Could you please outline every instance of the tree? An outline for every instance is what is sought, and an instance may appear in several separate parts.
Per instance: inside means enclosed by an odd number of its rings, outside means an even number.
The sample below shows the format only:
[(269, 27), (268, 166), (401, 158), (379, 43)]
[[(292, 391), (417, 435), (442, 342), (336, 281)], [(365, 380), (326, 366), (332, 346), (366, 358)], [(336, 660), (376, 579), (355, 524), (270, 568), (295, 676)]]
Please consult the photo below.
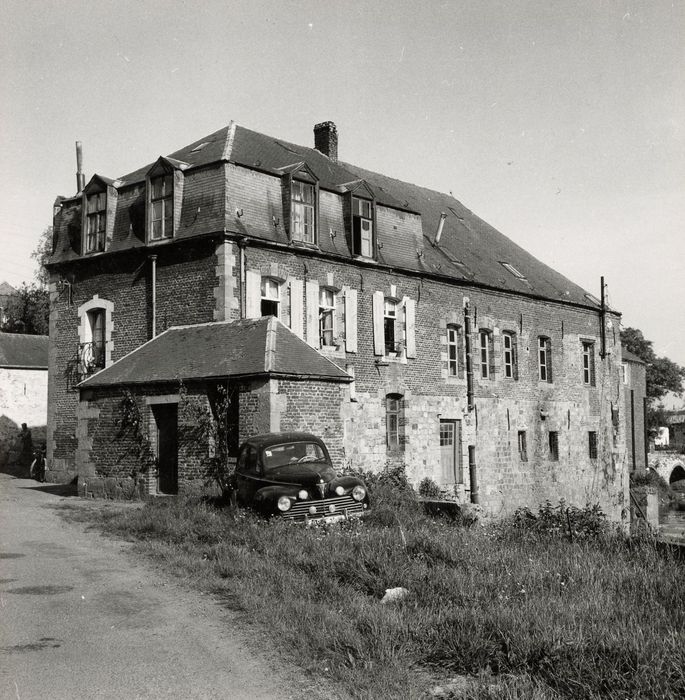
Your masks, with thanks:
[(685, 377), (685, 368), (665, 357), (658, 357), (653, 350), (652, 341), (647, 340), (639, 329), (626, 328), (621, 331), (621, 339), (623, 347), (630, 351), (646, 363), (646, 376), (648, 407), (648, 422), (651, 427), (664, 424), (660, 418), (663, 411), (659, 403), (669, 390), (680, 396), (683, 392), (683, 381)]
[(49, 274), (45, 266), (53, 252), (53, 226), (48, 226), (42, 233), (34, 251), (31, 254), (32, 259), (36, 260), (38, 267), (35, 276), (39, 284), (47, 285), (49, 281)]
[(7, 318), (6, 322), (0, 327), (3, 332), (42, 335), (48, 335), (49, 303), (49, 295), (47, 289), (43, 286), (35, 283), (29, 284), (23, 283), (16, 293), (10, 297), (5, 311)]

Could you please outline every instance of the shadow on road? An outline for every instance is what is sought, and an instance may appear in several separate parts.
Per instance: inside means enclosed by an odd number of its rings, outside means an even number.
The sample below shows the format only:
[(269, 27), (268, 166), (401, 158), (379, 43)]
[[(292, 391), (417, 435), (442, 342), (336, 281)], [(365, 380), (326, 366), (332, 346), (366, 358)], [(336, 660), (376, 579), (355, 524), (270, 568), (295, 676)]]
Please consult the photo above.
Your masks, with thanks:
[(68, 484), (45, 484), (32, 486), (32, 485), (19, 487), (18, 488), (36, 491), (63, 497), (78, 496), (77, 487), (76, 483), (70, 483)]

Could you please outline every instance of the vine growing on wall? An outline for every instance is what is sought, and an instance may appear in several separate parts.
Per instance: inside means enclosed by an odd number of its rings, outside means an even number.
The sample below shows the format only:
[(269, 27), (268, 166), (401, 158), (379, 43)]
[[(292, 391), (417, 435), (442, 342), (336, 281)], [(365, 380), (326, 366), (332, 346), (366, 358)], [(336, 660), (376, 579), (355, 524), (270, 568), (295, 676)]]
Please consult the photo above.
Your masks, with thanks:
[(130, 390), (126, 390), (119, 404), (119, 416), (114, 423), (120, 428), (120, 437), (127, 435), (133, 444), (139, 467), (131, 476), (135, 477), (139, 473), (145, 473), (156, 468), (156, 460), (153, 447), (135, 396)]
[(232, 492), (232, 478), (234, 467), (230, 459), (238, 427), (232, 423), (232, 404), (234, 400), (226, 385), (220, 384), (207, 388), (206, 401), (198, 401), (189, 396), (187, 389), (182, 383), (179, 388), (180, 401), (183, 405), (189, 428), (184, 431), (184, 442), (189, 443), (197, 449), (206, 450), (205, 462), (207, 479), (219, 488), (224, 499), (229, 500)]

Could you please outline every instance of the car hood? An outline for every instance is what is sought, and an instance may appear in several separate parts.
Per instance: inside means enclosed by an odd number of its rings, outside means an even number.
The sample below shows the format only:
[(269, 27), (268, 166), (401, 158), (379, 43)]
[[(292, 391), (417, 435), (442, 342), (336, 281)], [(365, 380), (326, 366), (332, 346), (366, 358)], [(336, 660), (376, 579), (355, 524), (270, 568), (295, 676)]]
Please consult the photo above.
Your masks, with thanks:
[(336, 473), (334, 469), (331, 465), (324, 462), (305, 462), (286, 465), (268, 470), (264, 475), (266, 479), (283, 483), (288, 483), (311, 487), (322, 480), (327, 483), (336, 477)]

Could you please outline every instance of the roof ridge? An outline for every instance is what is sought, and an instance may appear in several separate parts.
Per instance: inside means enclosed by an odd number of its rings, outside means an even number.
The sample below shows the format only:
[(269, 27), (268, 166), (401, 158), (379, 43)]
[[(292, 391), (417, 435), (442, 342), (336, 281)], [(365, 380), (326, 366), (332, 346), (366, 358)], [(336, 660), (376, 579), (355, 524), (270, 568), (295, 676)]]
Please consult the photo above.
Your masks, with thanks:
[(229, 122), (226, 141), (223, 153), (222, 154), (222, 160), (229, 161), (233, 150), (234, 143), (237, 124), (232, 118)]

